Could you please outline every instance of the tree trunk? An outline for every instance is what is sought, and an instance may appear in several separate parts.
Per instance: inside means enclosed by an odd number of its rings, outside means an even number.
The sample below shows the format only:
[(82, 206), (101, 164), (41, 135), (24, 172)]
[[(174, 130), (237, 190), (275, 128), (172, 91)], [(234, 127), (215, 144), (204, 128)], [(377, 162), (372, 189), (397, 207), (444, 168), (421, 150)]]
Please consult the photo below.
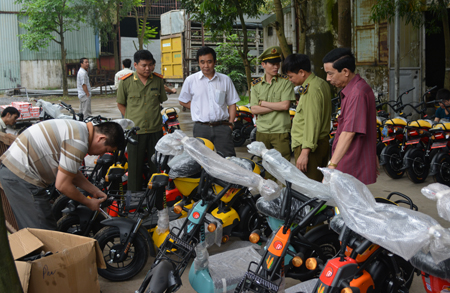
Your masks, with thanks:
[(450, 91), (450, 32), (448, 14), (446, 7), (445, 9), (444, 7), (442, 23), (443, 21), (443, 30), (445, 46), (445, 69), (444, 88), (449, 89)]
[(7, 230), (5, 224), (5, 220), (1, 197), (0, 198), (0, 247), (2, 247), (2, 252), (0, 255), (0, 292), (22, 293), (23, 292), (20, 281), (11, 252), (7, 235)]
[[(139, 50), (142, 50), (143, 48), (144, 38), (146, 27), (146, 23), (149, 11), (152, 1), (150, 0), (145, 0), (145, 7), (144, 12), (142, 25), (142, 29), (140, 33), (139, 32), (139, 24), (137, 28), (138, 30), (139, 46)], [(138, 17), (137, 15), (136, 17)]]
[(306, 42), (306, 30), (307, 32), (306, 18), (307, 0), (303, 0), (301, 1), (297, 1), (295, 2), (296, 12), (298, 18), (299, 28), (298, 53), (303, 54), (305, 54)]
[[(280, 45), (282, 51), (285, 58), (292, 53), (289, 47), (285, 36), (284, 25), (284, 19), (283, 10), (281, 2), (281, 0), (274, 0), (276, 19), (275, 27), (277, 35)], [(295, 13), (292, 10), (291, 13)]]
[(66, 60), (66, 55), (65, 42), (63, 26), (63, 20), (61, 17), (60, 21), (60, 25), (59, 32), (60, 40), (61, 60), (62, 77), (63, 85), (63, 96), (68, 96), (68, 84), (67, 79)]
[(248, 34), (247, 29), (245, 23), (244, 14), (241, 8), (240, 3), (241, 2), (235, 0), (235, 2), (240, 21), (242, 26), (243, 40), (243, 46), (242, 51), (238, 51), (243, 61), (245, 69), (247, 82), (247, 87), (249, 99), (249, 103), (251, 99), (251, 92), (250, 94), (251, 84), (252, 80), (251, 73), (250, 63), (248, 59), (248, 51), (249, 53), (248, 44)]
[(115, 70), (116, 72), (120, 71), (121, 67), (120, 66), (121, 63), (119, 57), (118, 42), (118, 38), (120, 23), (119, 18), (120, 20), (119, 11), (120, 7), (119, 3), (116, 3), (117, 7), (116, 8), (116, 27), (114, 31), (113, 46), (114, 55), (115, 65)]
[(338, 0), (338, 47), (351, 48), (351, 9), (350, 0)]

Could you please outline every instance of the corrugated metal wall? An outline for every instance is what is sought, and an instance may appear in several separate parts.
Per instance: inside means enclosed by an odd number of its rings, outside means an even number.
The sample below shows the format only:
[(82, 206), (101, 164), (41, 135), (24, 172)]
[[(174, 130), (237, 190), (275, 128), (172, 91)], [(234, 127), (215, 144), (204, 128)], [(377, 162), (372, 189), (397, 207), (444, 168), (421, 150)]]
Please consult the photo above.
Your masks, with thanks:
[[(19, 42), (17, 35), (18, 33), (18, 29), (17, 14), (10, 14), (0, 13), (0, 32), (2, 52), (0, 55), (0, 88), (11, 88), (16, 86), (21, 83), (20, 72), (20, 65)], [(0, 3), (0, 11), (5, 11), (7, 4), (2, 1)]]
[(19, 12), (21, 8), (21, 4), (17, 4), (16, 5), (15, 0), (1, 0), (0, 3), (0, 11), (7, 12)]
[[(80, 24), (80, 31), (68, 32), (65, 35), (65, 47), (67, 51), (66, 59), (78, 59), (83, 57), (90, 58), (96, 58), (95, 43), (95, 33), (93, 29), (85, 24)], [(20, 41), (20, 58), (22, 61), (31, 60), (57, 60), (61, 59), (60, 45), (53, 41), (52, 40), (47, 48), (36, 51), (32, 51), (23, 48), (22, 41)], [(27, 31), (19, 26), (19, 34), (25, 34)], [(19, 21), (22, 22), (26, 22), (26, 18), (20, 16)]]

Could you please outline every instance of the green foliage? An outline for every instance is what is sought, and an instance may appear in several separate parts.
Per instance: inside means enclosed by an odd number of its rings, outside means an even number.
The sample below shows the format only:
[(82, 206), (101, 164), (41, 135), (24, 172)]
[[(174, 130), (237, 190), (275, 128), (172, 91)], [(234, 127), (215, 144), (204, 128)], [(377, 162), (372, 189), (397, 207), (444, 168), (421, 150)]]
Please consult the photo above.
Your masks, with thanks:
[[(145, 29), (144, 35), (143, 44), (146, 45), (150, 43), (150, 39), (154, 39), (157, 35), (158, 33), (157, 31), (158, 27), (152, 27), (147, 25)], [(139, 26), (138, 35), (140, 35), (142, 31), (143, 25), (143, 20), (139, 20), (140, 24)]]
[(232, 44), (226, 43), (219, 43), (216, 49), (217, 57), (217, 61), (215, 69), (216, 71), (227, 75), (230, 77), (234, 84), (238, 93), (242, 93), (246, 88), (247, 84), (246, 81), (245, 68), (243, 64), (242, 60), (237, 50), (233, 46)]
[(242, 96), (241, 94), (240, 98), (240, 102), (236, 103), (236, 104), (240, 106), (240, 105), (244, 106), (249, 104), (249, 97), (247, 96)]
[[(260, 12), (264, 14), (269, 14), (273, 13), (275, 9), (274, 0), (264, 0), (264, 4), (260, 7)], [(281, 0), (282, 7), (284, 8), (290, 6), (291, 2), (290, 0)]]
[(394, 21), (397, 4), (399, 9), (399, 16), (404, 20), (405, 24), (411, 23), (414, 27), (418, 28), (425, 25), (423, 16), (423, 12), (426, 10), (432, 13), (433, 17), (431, 22), (426, 23), (426, 27), (427, 33), (438, 33), (440, 30), (439, 26), (442, 20), (443, 13), (447, 13), (447, 8), (450, 2), (450, 0), (433, 0), (429, 1), (419, 0), (378, 0), (371, 10), (371, 19), (375, 22), (386, 20), (390, 22)]
[(21, 34), (20, 37), (23, 41), (24, 48), (37, 51), (41, 48), (46, 48), (52, 40), (61, 45), (61, 36), (66, 32), (79, 30), (79, 24), (85, 22), (86, 11), (87, 7), (80, 0), (17, 0), (15, 3), (24, 5), (21, 12), (26, 17), (27, 21), (19, 24), (28, 32), (25, 34)]

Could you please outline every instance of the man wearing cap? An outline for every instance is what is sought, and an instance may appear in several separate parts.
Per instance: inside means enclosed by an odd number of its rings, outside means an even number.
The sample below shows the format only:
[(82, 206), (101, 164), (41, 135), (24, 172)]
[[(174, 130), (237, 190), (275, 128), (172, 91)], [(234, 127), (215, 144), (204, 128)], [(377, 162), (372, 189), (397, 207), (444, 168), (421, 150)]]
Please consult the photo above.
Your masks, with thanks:
[(193, 132), (193, 136), (205, 138), (214, 143), (215, 149), (224, 156), (235, 156), (235, 150), (231, 134), (234, 120), (236, 115), (236, 103), (240, 101), (239, 96), (230, 78), (226, 75), (216, 72), (214, 68), (216, 63), (216, 53), (211, 47), (202, 47), (197, 52), (196, 58), (199, 64), (201, 71), (191, 75), (185, 80), (178, 99), (181, 105), (191, 110), (191, 115), (194, 122)]
[(328, 162), (329, 144), (330, 119), (331, 115), (331, 91), (328, 83), (311, 72), (311, 63), (309, 57), (303, 54), (292, 54), (287, 57), (283, 64), (283, 71), (289, 76), (289, 80), (295, 85), (300, 87), (299, 92), (301, 97), (297, 106), (295, 115), (293, 119), (291, 134), (292, 140), (291, 147), (294, 152), (296, 167), (301, 171), (309, 178), (321, 182), (323, 178), (323, 173), (316, 168), (319, 167), (326, 167)]
[(147, 50), (139, 50), (134, 55), (134, 68), (137, 70), (124, 76), (119, 84), (117, 92), (117, 98), (118, 108), (124, 117), (133, 121), (139, 128), (137, 135), (132, 137), (138, 141), (137, 145), (127, 144), (128, 156), (128, 189), (134, 192), (138, 192), (142, 190), (143, 184), (142, 176), (144, 169), (144, 164), (146, 157), (150, 169), (150, 173), (156, 173), (156, 167), (151, 161), (151, 157), (155, 152), (154, 148), (159, 139), (163, 136), (162, 125), (162, 117), (160, 111), (160, 104), (168, 99), (164, 87), (164, 81), (162, 75), (153, 72), (155, 68), (155, 61), (152, 54)]
[(289, 110), (291, 102), (295, 101), (294, 86), (288, 81), (289, 77), (279, 73), (281, 58), (281, 47), (275, 46), (267, 49), (258, 57), (265, 72), (264, 76), (252, 81), (251, 100), (250, 104), (252, 113), (257, 115), (256, 125), (257, 127), (256, 140), (263, 142), (268, 149), (274, 148), (280, 152), (283, 157), (290, 161), (291, 152), (290, 149), (290, 134), (291, 124)]

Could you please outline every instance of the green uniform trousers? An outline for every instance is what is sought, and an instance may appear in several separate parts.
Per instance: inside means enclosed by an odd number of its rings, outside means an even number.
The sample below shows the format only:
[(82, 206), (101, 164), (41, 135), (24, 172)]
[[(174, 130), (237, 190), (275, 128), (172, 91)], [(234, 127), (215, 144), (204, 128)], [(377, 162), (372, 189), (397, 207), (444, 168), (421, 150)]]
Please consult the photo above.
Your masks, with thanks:
[[(287, 133), (263, 133), (256, 131), (256, 141), (263, 142), (267, 149), (271, 149), (273, 148), (280, 152), (283, 157), (290, 162), (291, 157), (290, 140), (290, 133), (286, 132)], [(272, 175), (266, 171), (266, 179), (270, 179), (276, 181)]]
[[(318, 141), (318, 145), (315, 151), (310, 153), (308, 158), (307, 171), (305, 174), (308, 178), (321, 182), (323, 178), (323, 173), (316, 167), (326, 167), (328, 163), (329, 157), (329, 138), (327, 137)], [(294, 148), (295, 165), (301, 153), (301, 146)]]
[(144, 183), (147, 184), (147, 182), (143, 182), (144, 163), (147, 161), (150, 169), (150, 178), (152, 174), (157, 172), (156, 167), (151, 160), (152, 155), (155, 153), (155, 147), (159, 139), (163, 136), (162, 130), (154, 133), (141, 134), (137, 135), (133, 135), (132, 138), (138, 141), (138, 145), (134, 145), (129, 142), (127, 146), (128, 156), (128, 189), (134, 192), (141, 191)]

